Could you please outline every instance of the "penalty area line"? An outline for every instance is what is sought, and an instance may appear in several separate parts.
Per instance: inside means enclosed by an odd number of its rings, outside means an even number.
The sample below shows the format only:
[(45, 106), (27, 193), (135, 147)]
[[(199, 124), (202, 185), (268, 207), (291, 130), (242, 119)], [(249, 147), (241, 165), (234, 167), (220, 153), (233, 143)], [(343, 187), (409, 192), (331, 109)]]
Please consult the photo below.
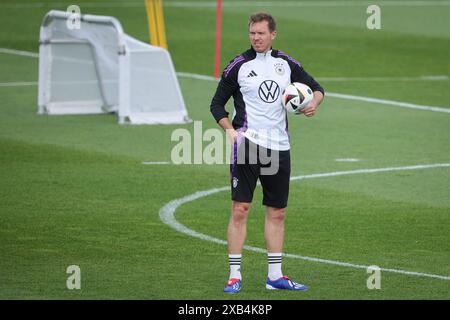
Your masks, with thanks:
[[(161, 221), (169, 226), (178, 232), (203, 240), (223, 245), (227, 245), (227, 241), (203, 234), (187, 227), (176, 220), (175, 213), (178, 208), (182, 205), (213, 194), (229, 190), (229, 186), (219, 188), (214, 188), (209, 190), (201, 191), (170, 201), (160, 209), (159, 214)], [(320, 178), (357, 174), (364, 174), (412, 170), (419, 170), (437, 168), (443, 168), (450, 167), (450, 163), (440, 163), (438, 164), (417, 165), (411, 166), (395, 167), (364, 169), (356, 170), (303, 175), (292, 177), (291, 181)], [(292, 258), (321, 263), (359, 269), (366, 269), (371, 266), (319, 258), (287, 253), (284, 253), (283, 256)], [(443, 280), (450, 280), (450, 276), (440, 275), (390, 268), (380, 268), (381, 271), (412, 276), (433, 278)], [(266, 249), (245, 245), (244, 249), (250, 251), (262, 253), (266, 253)]]

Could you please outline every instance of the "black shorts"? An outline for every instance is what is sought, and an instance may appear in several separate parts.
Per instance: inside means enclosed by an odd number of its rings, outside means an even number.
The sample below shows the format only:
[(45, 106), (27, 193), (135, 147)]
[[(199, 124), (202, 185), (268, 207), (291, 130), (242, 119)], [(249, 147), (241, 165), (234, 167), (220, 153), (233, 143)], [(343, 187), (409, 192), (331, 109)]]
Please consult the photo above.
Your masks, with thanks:
[(290, 175), (291, 168), (290, 161), (290, 151), (279, 151), (267, 149), (257, 145), (250, 141), (246, 138), (240, 137), (234, 146), (230, 168), (230, 176), (232, 200), (240, 202), (252, 202), (254, 192), (258, 179), (260, 180), (263, 192), (263, 205), (278, 208), (286, 208), (288, 200)]

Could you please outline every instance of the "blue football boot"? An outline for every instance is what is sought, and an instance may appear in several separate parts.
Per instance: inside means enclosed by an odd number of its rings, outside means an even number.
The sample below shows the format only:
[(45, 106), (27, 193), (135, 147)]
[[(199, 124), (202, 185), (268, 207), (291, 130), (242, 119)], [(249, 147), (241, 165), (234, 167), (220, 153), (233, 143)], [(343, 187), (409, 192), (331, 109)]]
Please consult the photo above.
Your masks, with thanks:
[(241, 289), (241, 280), (236, 278), (230, 278), (224, 290), (225, 293), (239, 293)]
[(302, 291), (306, 291), (310, 288), (309, 287), (305, 285), (297, 283), (291, 280), (286, 276), (284, 276), (280, 278), (275, 280), (271, 280), (270, 278), (267, 278), (266, 285), (266, 289), (273, 290), (291, 290)]

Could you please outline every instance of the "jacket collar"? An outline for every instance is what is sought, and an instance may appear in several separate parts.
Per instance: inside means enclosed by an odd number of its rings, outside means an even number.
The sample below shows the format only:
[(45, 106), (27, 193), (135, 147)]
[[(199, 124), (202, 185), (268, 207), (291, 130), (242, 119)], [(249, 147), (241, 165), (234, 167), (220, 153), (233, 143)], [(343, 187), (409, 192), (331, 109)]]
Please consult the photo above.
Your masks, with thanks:
[(266, 53), (262, 53), (256, 52), (252, 46), (251, 46), (250, 50), (252, 54), (256, 57), (260, 57), (264, 56), (269, 55), (273, 56), (274, 55), (274, 51), (275, 51), (277, 50), (273, 50), (272, 46)]

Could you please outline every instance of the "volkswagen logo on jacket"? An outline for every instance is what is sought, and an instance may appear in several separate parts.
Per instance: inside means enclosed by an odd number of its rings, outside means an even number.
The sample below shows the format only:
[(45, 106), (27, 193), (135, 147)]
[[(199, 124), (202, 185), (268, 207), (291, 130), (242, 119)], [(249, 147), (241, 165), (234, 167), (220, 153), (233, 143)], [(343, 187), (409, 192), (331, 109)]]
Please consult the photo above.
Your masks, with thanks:
[(259, 96), (263, 101), (267, 103), (271, 103), (275, 102), (278, 98), (280, 93), (280, 89), (278, 84), (275, 81), (271, 80), (267, 80), (263, 82), (262, 82), (259, 88), (258, 92)]

